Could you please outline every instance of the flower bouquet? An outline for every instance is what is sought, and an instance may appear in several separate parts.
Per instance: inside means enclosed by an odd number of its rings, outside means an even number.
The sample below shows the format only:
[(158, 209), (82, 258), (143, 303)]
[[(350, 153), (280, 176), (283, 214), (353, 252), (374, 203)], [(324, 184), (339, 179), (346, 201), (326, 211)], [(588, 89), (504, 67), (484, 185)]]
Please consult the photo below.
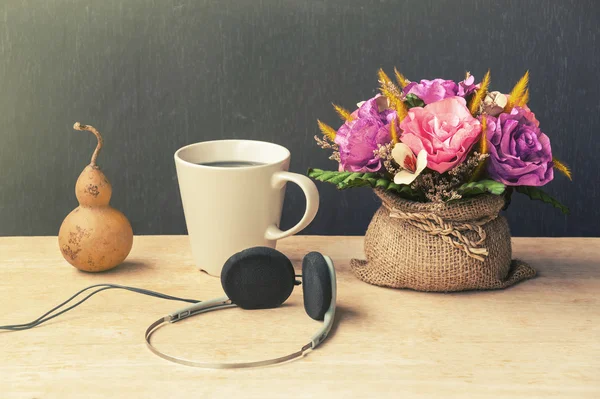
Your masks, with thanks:
[(535, 275), (535, 271), (523, 261), (512, 260), (510, 233), (506, 219), (498, 213), (507, 207), (514, 191), (551, 205), (568, 214), (568, 209), (539, 188), (552, 180), (556, 169), (571, 178), (569, 168), (552, 156), (549, 137), (540, 130), (539, 122), (529, 107), (528, 72), (523, 76), (508, 94), (490, 90), (490, 71), (478, 84), (469, 72), (461, 82), (439, 79), (411, 82), (396, 70), (394, 83), (382, 69), (378, 74), (381, 94), (359, 103), (353, 112), (334, 105), (344, 124), (336, 130), (318, 120), (323, 137), (314, 136), (319, 146), (332, 151), (330, 158), (340, 163), (337, 171), (309, 169), (309, 177), (336, 185), (340, 189), (370, 185), (383, 202), (368, 227), (365, 239), (366, 261), (354, 259), (351, 263), (352, 270), (361, 280), (378, 285), (427, 291), (452, 291), (503, 288)]

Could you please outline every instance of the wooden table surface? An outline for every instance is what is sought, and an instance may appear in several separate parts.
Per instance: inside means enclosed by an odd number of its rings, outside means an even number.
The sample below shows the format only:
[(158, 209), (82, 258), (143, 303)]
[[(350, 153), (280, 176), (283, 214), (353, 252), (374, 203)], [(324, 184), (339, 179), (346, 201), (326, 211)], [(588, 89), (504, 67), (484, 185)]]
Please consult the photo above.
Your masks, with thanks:
[[(144, 345), (143, 334), (148, 324), (183, 305), (119, 290), (103, 291), (78, 308), (30, 331), (0, 333), (0, 397), (46, 398), (55, 397), (165, 398), (374, 397), (563, 398), (600, 398), (600, 239), (514, 238), (514, 255), (530, 262), (538, 271), (538, 277), (502, 291), (437, 294), (374, 287), (355, 279), (349, 268), (349, 259), (362, 256), (362, 238), (301, 236), (283, 240), (278, 247), (299, 267), (303, 255), (313, 249), (332, 256), (338, 274), (338, 308), (335, 327), (323, 345), (300, 360), (280, 366), (246, 370), (206, 370), (170, 363), (152, 354)], [(0, 325), (29, 322), (85, 286), (107, 282), (141, 287), (181, 296), (207, 300), (222, 294), (220, 281), (194, 269), (186, 236), (137, 236), (127, 263), (109, 272), (94, 274), (79, 272), (62, 260), (55, 237), (0, 237)], [(273, 310), (246, 311), (236, 308), (200, 315), (162, 329), (155, 334), (156, 344), (169, 352), (200, 360), (239, 361), (282, 355), (299, 349), (321, 325), (304, 314), (301, 289), (297, 288), (284, 307)]]

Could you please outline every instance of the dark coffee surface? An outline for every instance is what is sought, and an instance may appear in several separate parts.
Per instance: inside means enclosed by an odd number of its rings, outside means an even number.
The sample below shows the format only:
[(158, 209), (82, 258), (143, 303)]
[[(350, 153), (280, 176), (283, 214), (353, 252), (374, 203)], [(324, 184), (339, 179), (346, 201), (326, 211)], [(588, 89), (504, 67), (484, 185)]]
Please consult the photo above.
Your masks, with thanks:
[(247, 161), (215, 161), (217, 162), (197, 163), (199, 165), (213, 167), (219, 167), (234, 168), (241, 167), (256, 166), (263, 165), (266, 163)]

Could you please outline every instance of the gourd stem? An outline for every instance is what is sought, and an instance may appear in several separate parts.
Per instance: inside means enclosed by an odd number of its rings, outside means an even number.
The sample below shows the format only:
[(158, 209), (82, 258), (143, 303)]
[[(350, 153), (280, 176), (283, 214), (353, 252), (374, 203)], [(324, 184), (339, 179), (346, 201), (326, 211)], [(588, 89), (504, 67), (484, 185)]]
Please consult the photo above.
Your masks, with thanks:
[(87, 125), (76, 122), (73, 127), (76, 130), (85, 131), (90, 131), (96, 136), (98, 143), (92, 155), (91, 159), (90, 166), (95, 167), (97, 158), (99, 153), (102, 148), (103, 144), (103, 139), (97, 129), (90, 125)]

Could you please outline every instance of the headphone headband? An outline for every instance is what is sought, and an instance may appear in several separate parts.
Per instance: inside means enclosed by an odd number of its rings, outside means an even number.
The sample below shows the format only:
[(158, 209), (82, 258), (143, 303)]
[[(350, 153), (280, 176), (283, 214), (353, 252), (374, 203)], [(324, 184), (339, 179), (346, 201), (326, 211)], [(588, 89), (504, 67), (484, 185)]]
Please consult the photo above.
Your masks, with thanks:
[(331, 279), (331, 302), (325, 315), (323, 325), (316, 334), (312, 337), (310, 342), (305, 345), (298, 351), (281, 357), (252, 362), (232, 363), (201, 362), (180, 358), (166, 354), (152, 345), (151, 340), (153, 333), (166, 323), (174, 323), (195, 315), (211, 311), (229, 308), (237, 306), (226, 296), (202, 302), (183, 308), (168, 315), (156, 321), (149, 326), (145, 333), (145, 339), (147, 347), (154, 353), (160, 357), (173, 362), (189, 366), (216, 369), (226, 369), (260, 367), (286, 362), (303, 356), (307, 352), (316, 348), (327, 336), (332, 328), (335, 314), (336, 304), (336, 277), (333, 263), (328, 256), (324, 256)]

